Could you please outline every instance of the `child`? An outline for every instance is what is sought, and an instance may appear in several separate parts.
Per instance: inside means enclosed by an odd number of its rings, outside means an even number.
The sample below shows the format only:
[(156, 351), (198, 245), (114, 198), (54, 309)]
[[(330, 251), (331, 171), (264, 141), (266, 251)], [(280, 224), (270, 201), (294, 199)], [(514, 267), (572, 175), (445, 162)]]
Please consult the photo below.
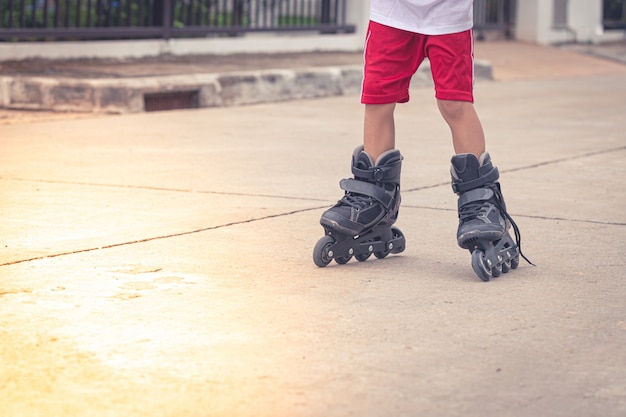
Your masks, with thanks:
[[(364, 50), (364, 76), (360, 101), (365, 105), (363, 145), (355, 150), (352, 160), (354, 179), (344, 180), (340, 184), (345, 193), (344, 197), (322, 215), (320, 222), (333, 241), (326, 237), (324, 246), (320, 242), (314, 251), (326, 254), (317, 264), (327, 264), (332, 258), (343, 264), (354, 254), (360, 261), (368, 257), (351, 247), (347, 254), (332, 245), (365, 234), (368, 241), (377, 240), (376, 232), (389, 228), (396, 222), (400, 200), (400, 170), (402, 155), (395, 148), (394, 110), (397, 103), (409, 102), (409, 82), (426, 56), (430, 61), (439, 111), (450, 128), (455, 155), (451, 161), (452, 187), (459, 196), (459, 222), (457, 237), (458, 245), (473, 252), (473, 266), (480, 278), (486, 280), (518, 265), (518, 248), (507, 233), (509, 219), (498, 183), (499, 174), (485, 150), (485, 140), (482, 127), (473, 105), (473, 0), (371, 0), (370, 20)], [(383, 252), (373, 252), (380, 258), (391, 249), (386, 248)], [(494, 248), (493, 241), (499, 241), (501, 248)], [(395, 228), (396, 237), (402, 234)]]

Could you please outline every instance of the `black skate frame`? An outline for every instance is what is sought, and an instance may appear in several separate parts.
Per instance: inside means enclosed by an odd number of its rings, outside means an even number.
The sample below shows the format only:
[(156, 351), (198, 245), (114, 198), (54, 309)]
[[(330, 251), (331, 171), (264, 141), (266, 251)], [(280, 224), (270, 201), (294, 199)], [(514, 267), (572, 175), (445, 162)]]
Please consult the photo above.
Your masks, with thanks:
[(314, 253), (314, 259), (319, 255), (319, 261), (314, 262), (319, 266), (326, 266), (333, 259), (340, 264), (346, 264), (353, 256), (359, 261), (364, 261), (373, 254), (380, 260), (390, 254), (397, 254), (403, 252), (406, 246), (405, 237), (399, 229), (386, 224), (375, 227), (357, 236), (353, 236), (342, 234), (332, 230), (326, 230), (326, 236), (319, 241), (318, 244), (324, 242), (323, 247), (316, 247), (315, 252), (321, 251), (321, 253)]

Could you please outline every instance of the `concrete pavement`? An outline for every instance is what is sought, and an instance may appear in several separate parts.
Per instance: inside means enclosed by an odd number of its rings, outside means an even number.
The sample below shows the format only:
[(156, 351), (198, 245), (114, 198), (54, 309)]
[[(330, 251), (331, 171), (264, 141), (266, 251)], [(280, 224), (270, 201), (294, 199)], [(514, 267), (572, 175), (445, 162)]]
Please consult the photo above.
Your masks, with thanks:
[(469, 254), (455, 246), (456, 200), (449, 187), (450, 136), (436, 109), (431, 88), (413, 88), (411, 102), (397, 108), (398, 146), (404, 154), (402, 210), (397, 225), (408, 239), (406, 252), (383, 259), (317, 268), (311, 260), (311, 250), (323, 232), (318, 223), (320, 213), (340, 196), (337, 180), (349, 175), (349, 156), (360, 140), (362, 108), (355, 95), (248, 106), (24, 122), (0, 125), (0, 405), (0, 416), (459, 416), (623, 416), (626, 411), (626, 287), (623, 282), (626, 221), (626, 117), (626, 66), (560, 50), (510, 44), (492, 46), (495, 81), (480, 81), (477, 86), (477, 109), (482, 119), (510, 212), (521, 227), (524, 252), (539, 266), (520, 265), (517, 270), (484, 284), (472, 274)]

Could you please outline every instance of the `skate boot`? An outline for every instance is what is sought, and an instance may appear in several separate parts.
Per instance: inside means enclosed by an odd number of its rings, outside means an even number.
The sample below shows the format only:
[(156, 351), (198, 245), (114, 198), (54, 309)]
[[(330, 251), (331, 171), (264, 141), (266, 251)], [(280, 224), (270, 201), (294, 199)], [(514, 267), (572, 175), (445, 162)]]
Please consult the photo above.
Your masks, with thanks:
[(384, 153), (374, 162), (361, 146), (354, 151), (352, 158), (352, 172), (355, 178), (340, 180), (340, 186), (345, 192), (344, 196), (332, 207), (322, 214), (320, 222), (325, 231), (325, 236), (318, 241), (314, 248), (313, 257), (315, 264), (320, 267), (328, 265), (333, 259), (340, 264), (346, 264), (353, 256), (359, 261), (365, 261), (373, 254), (380, 259), (385, 257), (390, 253), (401, 253), (405, 248), (405, 238), (400, 230), (392, 226), (397, 219), (400, 202), (400, 177), (402, 156), (398, 150), (391, 150)]
[[(459, 224), (457, 234), (457, 242), (460, 247), (469, 250), (472, 255), (472, 266), (475, 272), (481, 280), (486, 281), (518, 267), (520, 254), (529, 264), (530, 262), (520, 251), (520, 234), (517, 226), (506, 210), (506, 206), (501, 192), (498, 169), (492, 165), (491, 159), (488, 153), (484, 153), (479, 160), (472, 154), (462, 154), (454, 156), (451, 161), (452, 187), (454, 192), (459, 195), (458, 204)], [(515, 233), (515, 242), (511, 237), (508, 231), (512, 225)]]

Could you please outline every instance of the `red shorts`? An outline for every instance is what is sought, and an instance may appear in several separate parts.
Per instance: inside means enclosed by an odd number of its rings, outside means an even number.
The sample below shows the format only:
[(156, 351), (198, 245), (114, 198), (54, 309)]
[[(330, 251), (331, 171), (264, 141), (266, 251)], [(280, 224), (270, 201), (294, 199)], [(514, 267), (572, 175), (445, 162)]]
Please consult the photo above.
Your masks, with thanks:
[(474, 82), (473, 61), (473, 35), (471, 30), (458, 33), (442, 35), (425, 35), (401, 30), (370, 21), (364, 50), (364, 75), (361, 94), (361, 103), (368, 104), (402, 103), (409, 101), (409, 86), (411, 78), (425, 58), (429, 58), (437, 99), (473, 102), (473, 86)]

